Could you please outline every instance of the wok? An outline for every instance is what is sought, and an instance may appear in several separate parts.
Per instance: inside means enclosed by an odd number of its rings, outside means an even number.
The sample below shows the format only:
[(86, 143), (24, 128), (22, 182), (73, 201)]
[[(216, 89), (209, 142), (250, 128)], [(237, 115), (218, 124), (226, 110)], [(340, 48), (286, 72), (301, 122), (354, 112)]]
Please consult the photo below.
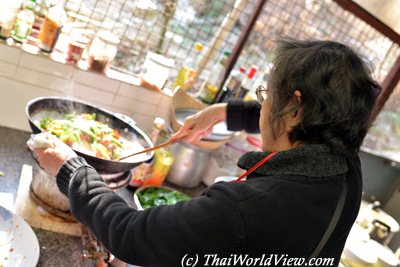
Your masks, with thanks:
[[(96, 120), (103, 122), (119, 132), (121, 136), (131, 142), (139, 142), (144, 148), (153, 147), (153, 144), (148, 136), (140, 129), (136, 126), (113, 113), (90, 104), (80, 101), (57, 97), (39, 97), (27, 102), (26, 111), (30, 127), (34, 133), (39, 133), (43, 131), (33, 122), (38, 121), (46, 117), (55, 118), (60, 118), (63, 114), (76, 112), (76, 114), (87, 113), (95, 113), (97, 116)], [(139, 157), (132, 157), (122, 161), (109, 160), (89, 155), (79, 151), (75, 150), (76, 153), (86, 159), (86, 161), (100, 173), (106, 175), (110, 174), (125, 173), (143, 162), (149, 161), (153, 158), (153, 153), (143, 154)]]

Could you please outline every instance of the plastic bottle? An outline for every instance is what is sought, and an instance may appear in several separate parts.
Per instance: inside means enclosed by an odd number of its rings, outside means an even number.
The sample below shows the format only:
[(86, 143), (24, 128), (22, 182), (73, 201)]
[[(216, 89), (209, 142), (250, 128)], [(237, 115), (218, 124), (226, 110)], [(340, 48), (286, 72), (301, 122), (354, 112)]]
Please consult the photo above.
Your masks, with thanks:
[(252, 65), (247, 75), (247, 76), (242, 83), (239, 90), (236, 91), (235, 96), (235, 97), (240, 98), (244, 98), (248, 92), (250, 92), (253, 86), (254, 79), (253, 81), (253, 79), (258, 70), (258, 67), (254, 65)]
[(178, 85), (184, 91), (188, 90), (193, 79), (196, 73), (201, 53), (203, 49), (203, 45), (200, 43), (196, 43), (194, 46), (195, 54), (187, 58), (183, 63), (178, 73), (175, 81), (172, 88), (176, 88)]
[(256, 88), (261, 85), (262, 86), (266, 88), (267, 88), (267, 84), (269, 77), (269, 68), (266, 68), (263, 75), (263, 73), (261, 73), (258, 75), (255, 76), (259, 78), (255, 78), (252, 80), (256, 80), (253, 83), (253, 85), (250, 90), (245, 96), (244, 99), (246, 101), (253, 100), (257, 100), (256, 92)]
[(207, 104), (212, 104), (215, 100), (218, 92), (221, 85), (225, 69), (226, 62), (230, 55), (230, 52), (226, 51), (225, 51), (218, 63), (211, 70), (209, 76), (203, 84), (198, 94), (198, 98), (202, 101)]
[[(149, 175), (152, 165), (153, 164), (147, 163), (142, 163), (142, 164), (131, 170), (131, 177), (129, 182), (127, 186), (128, 189), (133, 191), (144, 184), (144, 180)], [(156, 117), (153, 122), (153, 125), (152, 130), (150, 134), (151, 141), (155, 144), (156, 144), (159, 137), (160, 131), (164, 129), (165, 127), (165, 121), (164, 119), (160, 117)], [(161, 167), (163, 165), (159, 163), (158, 168), (161, 168), (165, 173), (165, 169)], [(154, 154), (156, 155), (160, 158), (160, 154)], [(160, 180), (159, 177), (157, 177), (158, 181)], [(154, 158), (152, 162), (156, 161), (155, 160)]]
[(0, 7), (1, 5), (0, 12), (0, 39), (4, 40), (10, 37), (15, 24), (17, 15), (19, 10), (20, 10), (21, 2), (19, 1), (0, 0)]
[(36, 0), (31, 0), (24, 3), (24, 8), (18, 13), (16, 22), (15, 27), (12, 33), (12, 38), (17, 42), (21, 43), (26, 41), (28, 36), (29, 36), (31, 30), (35, 19), (34, 9), (36, 4)]
[(39, 47), (42, 51), (47, 52), (52, 52), (62, 28), (67, 19), (67, 15), (61, 4), (53, 7), (49, 9), (48, 13), (43, 22), (40, 29), (39, 38), (38, 36), (39, 42)]
[(218, 94), (215, 102), (228, 102), (229, 98), (240, 88), (241, 84), (246, 76), (246, 71), (245, 67), (241, 66), (238, 70), (234, 70), (228, 78), (222, 89), (220, 90)]

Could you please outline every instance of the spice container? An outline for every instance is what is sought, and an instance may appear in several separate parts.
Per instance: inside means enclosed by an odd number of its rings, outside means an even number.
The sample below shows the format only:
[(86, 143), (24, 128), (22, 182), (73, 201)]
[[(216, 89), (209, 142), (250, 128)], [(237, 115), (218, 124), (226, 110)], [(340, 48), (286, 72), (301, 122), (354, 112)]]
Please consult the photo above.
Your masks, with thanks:
[(39, 36), (38, 35), (39, 42), (38, 46), (42, 51), (51, 53), (53, 50), (57, 41), (62, 28), (67, 19), (66, 11), (60, 6), (55, 6), (50, 8), (48, 13), (44, 20), (42, 25), (40, 29)]
[(16, 17), (21, 3), (18, 1), (15, 2), (13, 1), (0, 0), (0, 6), (3, 8), (0, 8), (0, 39), (6, 39), (10, 37), (11, 36), (11, 32), (13, 28), (16, 21)]
[(88, 58), (89, 64), (89, 69), (96, 72), (103, 73), (107, 71), (111, 64), (117, 53), (117, 47), (120, 41), (116, 36), (109, 32), (104, 31), (100, 31), (97, 35), (93, 40), (89, 49), (88, 55), (89, 59)]
[(66, 60), (67, 62), (75, 64), (81, 59), (83, 52), (87, 45), (89, 41), (87, 38), (80, 34), (72, 34), (69, 41), (68, 48), (66, 56)]
[(168, 78), (170, 69), (174, 66), (175, 61), (174, 60), (152, 52), (149, 52), (146, 56), (145, 61), (143, 65), (143, 70), (141, 76), (141, 86), (158, 91), (162, 89)]
[(26, 42), (27, 39), (31, 31), (35, 18), (34, 12), (34, 8), (36, 4), (36, 0), (32, 0), (24, 3), (24, 5), (23, 10), (22, 10), (18, 13), (16, 21), (14, 30), (12, 32), (12, 37), (15, 41), (19, 43)]
[[(146, 163), (142, 163), (142, 164), (131, 171), (132, 176), (129, 182), (127, 187), (132, 190), (136, 190), (136, 188), (142, 186), (145, 178), (146, 173), (150, 171), (151, 165), (152, 164)], [(156, 117), (153, 122), (153, 126), (152, 130), (150, 134), (150, 137), (154, 145), (155, 143), (156, 145), (161, 130), (163, 130), (165, 126), (165, 121), (164, 119), (160, 117)]]
[(157, 186), (161, 185), (164, 181), (174, 161), (174, 157), (172, 153), (172, 152), (167, 149), (163, 148), (159, 148), (161, 149), (156, 150), (154, 155), (154, 159), (153, 161), (147, 170), (143, 183), (143, 185), (157, 185)]

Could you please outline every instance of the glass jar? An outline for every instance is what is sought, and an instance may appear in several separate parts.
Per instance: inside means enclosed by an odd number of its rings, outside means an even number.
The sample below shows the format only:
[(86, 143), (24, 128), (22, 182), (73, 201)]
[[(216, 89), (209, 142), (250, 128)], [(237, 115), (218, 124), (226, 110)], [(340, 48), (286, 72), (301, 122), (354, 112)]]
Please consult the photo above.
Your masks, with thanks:
[(68, 49), (66, 53), (66, 61), (73, 64), (76, 64), (82, 57), (83, 52), (87, 45), (89, 41), (84, 35), (76, 33), (72, 33), (74, 34), (71, 34), (68, 46)]
[(0, 39), (6, 39), (11, 36), (11, 32), (14, 27), (14, 25), (16, 21), (17, 14), (19, 10), (21, 3), (21, 1), (15, 1), (17, 2), (12, 1), (0, 0), (0, 7), (1, 5), (0, 12)]
[(175, 61), (174, 60), (152, 52), (148, 52), (144, 63), (142, 72), (141, 77), (141, 84), (142, 86), (156, 91), (160, 91), (164, 86), (169, 76), (170, 69), (174, 66)]
[(96, 72), (103, 73), (107, 71), (116, 55), (117, 51), (117, 47), (120, 41), (120, 40), (110, 32), (102, 31), (97, 33), (97, 35), (92, 42), (88, 53), (88, 57), (89, 69)]

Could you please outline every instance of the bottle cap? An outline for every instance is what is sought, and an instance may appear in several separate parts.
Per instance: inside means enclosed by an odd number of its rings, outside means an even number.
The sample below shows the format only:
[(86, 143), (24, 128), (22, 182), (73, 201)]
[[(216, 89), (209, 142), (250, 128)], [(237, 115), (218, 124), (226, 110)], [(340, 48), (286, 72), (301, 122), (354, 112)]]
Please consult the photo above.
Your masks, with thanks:
[(105, 42), (110, 44), (117, 45), (120, 43), (120, 39), (111, 33), (112, 32), (106, 31), (99, 31), (97, 34), (97, 36)]
[(246, 73), (246, 68), (242, 66), (240, 66), (239, 71), (242, 73)]
[(232, 54), (231, 53), (230, 51), (224, 51), (223, 55), (224, 53), (224, 56), (228, 57)]
[(251, 79), (253, 78), (258, 70), (258, 67), (256, 65), (252, 65), (248, 74), (248, 78)]
[(197, 42), (196, 44), (195, 42), (194, 49), (199, 52), (202, 51), (203, 47), (203, 45), (202, 44)]

